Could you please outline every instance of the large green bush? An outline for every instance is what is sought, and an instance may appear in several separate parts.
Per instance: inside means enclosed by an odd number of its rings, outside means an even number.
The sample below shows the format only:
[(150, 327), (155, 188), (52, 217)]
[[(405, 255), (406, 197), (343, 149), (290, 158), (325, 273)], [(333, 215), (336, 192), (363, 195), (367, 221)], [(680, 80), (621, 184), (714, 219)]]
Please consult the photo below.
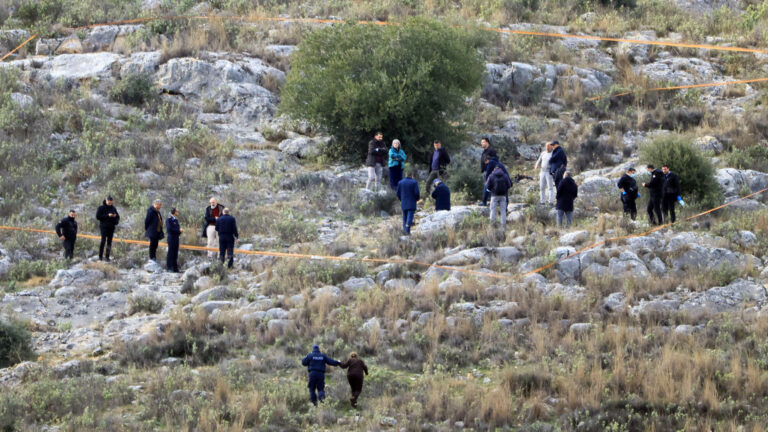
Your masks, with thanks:
[(31, 347), (30, 342), (31, 338), (29, 332), (21, 326), (17, 324), (0, 322), (0, 367), (7, 367), (18, 363), (31, 357), (33, 353)]
[(282, 110), (292, 116), (309, 120), (326, 129), (337, 138), (337, 145), (329, 147), (335, 157), (358, 159), (365, 155), (367, 142), (375, 131), (382, 130), (387, 139), (400, 138), (409, 156), (424, 157), (429, 150), (433, 139), (439, 139), (449, 146), (460, 141), (455, 121), (466, 106), (465, 98), (480, 87), (484, 73), (484, 63), (478, 49), (483, 40), (470, 30), (454, 28), (431, 20), (413, 19), (401, 25), (383, 26), (348, 24), (326, 28), (311, 34), (300, 44), (291, 61), (292, 67), (282, 92)]
[(691, 198), (698, 204), (709, 207), (713, 207), (721, 204), (723, 200), (722, 190), (715, 178), (715, 169), (709, 158), (704, 155), (701, 150), (697, 148), (690, 137), (673, 134), (667, 134), (655, 139), (650, 143), (640, 148), (641, 161), (660, 167), (664, 164), (668, 164), (671, 171), (677, 174), (680, 178), (682, 193), (685, 199)]
[(147, 102), (151, 102), (157, 99), (157, 95), (150, 77), (146, 75), (138, 74), (130, 74), (117, 81), (110, 91), (110, 99), (117, 102), (136, 106), (140, 106)]

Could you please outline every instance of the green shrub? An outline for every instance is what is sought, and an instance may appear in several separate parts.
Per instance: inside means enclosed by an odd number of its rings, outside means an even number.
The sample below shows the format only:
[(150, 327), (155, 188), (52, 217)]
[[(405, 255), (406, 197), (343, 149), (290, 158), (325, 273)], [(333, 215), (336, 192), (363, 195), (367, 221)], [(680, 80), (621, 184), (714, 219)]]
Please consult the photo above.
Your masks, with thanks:
[(30, 344), (31, 338), (29, 332), (22, 326), (16, 323), (8, 323), (0, 322), (0, 368), (10, 366), (30, 358), (34, 355)]
[(709, 207), (713, 207), (722, 203), (723, 199), (722, 189), (715, 178), (715, 169), (709, 158), (703, 155), (702, 151), (695, 146), (691, 138), (675, 134), (669, 134), (657, 138), (640, 148), (640, 156), (644, 163), (651, 163), (658, 167), (668, 163), (671, 171), (676, 173), (679, 177), (684, 198), (690, 197), (699, 204)]
[(116, 102), (136, 106), (140, 106), (147, 102), (155, 100), (157, 96), (152, 81), (148, 76), (140, 74), (130, 74), (117, 81), (110, 91), (110, 99)]
[(143, 311), (153, 314), (159, 313), (162, 309), (164, 305), (164, 301), (154, 294), (138, 295), (134, 294), (128, 298), (129, 314), (130, 315)]
[(56, 272), (58, 270), (66, 267), (66, 261), (60, 261), (36, 260), (34, 261), (20, 261), (11, 268), (9, 272), (9, 279), (13, 281), (22, 282), (34, 277), (52, 277)]
[(758, 144), (742, 149), (736, 149), (727, 157), (728, 165), (741, 169), (752, 169), (764, 172), (768, 171), (768, 146)]
[(484, 73), (484, 63), (478, 49), (480, 39), (473, 37), (473, 32), (422, 19), (413, 19), (400, 26), (344, 25), (329, 27), (312, 33), (301, 43), (291, 59), (291, 68), (282, 92), (281, 110), (295, 117), (306, 119), (327, 129), (337, 139), (337, 145), (327, 147), (334, 157), (360, 160), (367, 152), (367, 142), (374, 131), (381, 130), (391, 138), (397, 137), (409, 146), (417, 160), (427, 155), (430, 141), (438, 137), (447, 146), (458, 143), (457, 126), (452, 123), (466, 107), (465, 98), (480, 87)]
[(445, 180), (453, 194), (463, 192), (471, 200), (481, 200), (484, 187), (482, 174), (479, 170), (477, 164), (467, 160), (456, 161), (455, 166), (451, 169), (450, 176)]
[(306, 221), (303, 217), (295, 215), (290, 211), (281, 217), (274, 225), (274, 233), (285, 243), (311, 242), (317, 238), (317, 227), (313, 223)]

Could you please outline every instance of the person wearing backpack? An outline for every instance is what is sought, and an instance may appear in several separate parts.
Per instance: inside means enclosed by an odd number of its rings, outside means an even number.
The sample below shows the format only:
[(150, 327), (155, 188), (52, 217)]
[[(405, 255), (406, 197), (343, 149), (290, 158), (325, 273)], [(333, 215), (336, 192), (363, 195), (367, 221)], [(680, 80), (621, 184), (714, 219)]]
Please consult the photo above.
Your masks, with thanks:
[(498, 207), (500, 215), (502, 230), (506, 231), (506, 221), (507, 195), (512, 186), (512, 182), (509, 176), (501, 166), (496, 166), (489, 176), (486, 182), (486, 188), (489, 192), (491, 196), (490, 205), (490, 218), (492, 226), (496, 217)]
[(621, 200), (623, 204), (623, 210), (625, 214), (628, 214), (633, 222), (636, 218), (637, 213), (636, 200), (639, 197), (637, 184), (634, 178), (636, 172), (635, 168), (630, 167), (617, 183), (617, 187), (621, 190)]

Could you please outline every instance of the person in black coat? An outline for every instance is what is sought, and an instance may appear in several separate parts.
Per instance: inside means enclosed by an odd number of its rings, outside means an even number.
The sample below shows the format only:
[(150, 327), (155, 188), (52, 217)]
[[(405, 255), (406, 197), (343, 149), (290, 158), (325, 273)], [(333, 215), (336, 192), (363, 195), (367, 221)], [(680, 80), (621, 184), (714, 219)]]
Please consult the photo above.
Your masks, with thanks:
[(551, 145), (553, 149), (549, 162), (549, 170), (554, 180), (555, 187), (557, 187), (564, 175), (567, 165), (567, 157), (564, 150), (560, 145), (558, 141), (553, 141)]
[(404, 179), (399, 182), (396, 191), (396, 195), (401, 202), (401, 206), (403, 221), (403, 233), (410, 236), (410, 231), (420, 197), (420, 193), (418, 183), (414, 178), (414, 172), (409, 172)]
[[(207, 248), (218, 248), (218, 236), (215, 227), (216, 219), (223, 214), (224, 206), (218, 202), (216, 198), (212, 197), (209, 201), (210, 205), (206, 207), (201, 237), (207, 239)], [(217, 253), (209, 250), (208, 255), (209, 258), (215, 258)]]
[(434, 200), (435, 198), (435, 211), (450, 211), (450, 205), (451, 193), (447, 185), (438, 179), (434, 180), (434, 189), (431, 195)]
[[(101, 236), (99, 250), (99, 261), (105, 258), (108, 263), (110, 259), (111, 248), (115, 229), (120, 220), (120, 216), (114, 204), (112, 196), (108, 196), (101, 206), (98, 207), (96, 214), (96, 218), (99, 222), (100, 232)], [(104, 254), (105, 250), (106, 245), (106, 254)]]
[(146, 214), (144, 223), (145, 237), (149, 239), (149, 256), (150, 260), (156, 261), (156, 253), (158, 246), (160, 240), (164, 238), (162, 214), (161, 216), (160, 210), (162, 207), (162, 203), (159, 199), (154, 201), (153, 205), (148, 208)]
[(662, 167), (662, 172), (664, 175), (664, 180), (662, 188), (662, 211), (668, 223), (675, 223), (676, 219), (675, 208), (675, 203), (681, 199), (681, 190), (679, 177), (674, 173), (670, 171), (669, 166), (665, 164)]
[(168, 235), (168, 250), (166, 258), (166, 266), (168, 271), (176, 273), (179, 273), (178, 263), (179, 241), (181, 233), (183, 233), (183, 229), (181, 229), (177, 218), (179, 214), (178, 210), (175, 208), (171, 209), (170, 216), (166, 221), (166, 228)]
[(441, 142), (438, 139), (433, 142), (434, 149), (429, 159), (429, 175), (426, 184), (426, 193), (430, 196), (433, 183), (436, 178), (445, 176), (446, 168), (451, 161), (449, 154), (442, 146)]
[[(481, 170), (483, 177), (483, 184), (486, 183), (488, 174), (493, 171), (488, 171), (487, 168), (488, 161), (492, 158), (498, 158), (497, 151), (492, 146), (488, 137), (483, 137), (481, 140), (481, 146), (483, 149), (480, 162), (481, 162)], [(486, 206), (490, 197), (488, 191), (484, 186), (482, 200), (478, 205)]]
[[(491, 197), (490, 202), (490, 221), (493, 226), (498, 213), (500, 216), (502, 231), (506, 232), (506, 222), (507, 216), (506, 212), (508, 203), (508, 192), (512, 185), (512, 181), (502, 164), (498, 163), (493, 169), (493, 172), (488, 175), (486, 183), (486, 189)], [(491, 163), (489, 163), (488, 167), (492, 167)]]
[(637, 184), (634, 178), (636, 172), (635, 168), (630, 167), (617, 183), (617, 187), (621, 190), (621, 200), (623, 204), (623, 210), (625, 214), (629, 214), (631, 219), (635, 220), (637, 215), (636, 200), (638, 196), (638, 191)]
[(226, 207), (223, 211), (223, 215), (218, 218), (216, 222), (216, 231), (218, 232), (219, 240), (219, 257), (221, 262), (224, 263), (227, 255), (229, 255), (228, 268), (233, 268), (233, 259), (234, 247), (239, 235), (235, 218), (230, 215), (230, 210)]
[(643, 183), (642, 186), (649, 189), (649, 200), (647, 208), (650, 223), (654, 225), (662, 223), (662, 215), (661, 204), (663, 192), (662, 191), (664, 180), (664, 175), (662, 171), (658, 169), (654, 169), (654, 166), (649, 164), (646, 168), (651, 178), (648, 183)]
[[(366, 165), (368, 173), (368, 179), (366, 183), (366, 189), (378, 191), (383, 172), (384, 161), (388, 153), (388, 149), (383, 139), (383, 135), (381, 132), (377, 132), (373, 139), (368, 144), (368, 150), (366, 160)], [(371, 187), (373, 184), (373, 190)]]
[(55, 227), (56, 233), (63, 242), (64, 254), (65, 259), (72, 259), (74, 256), (74, 251), (76, 239), (78, 231), (78, 225), (76, 221), (76, 214), (75, 210), (69, 210), (68, 216), (62, 219)]
[(563, 222), (563, 215), (565, 214), (567, 221), (566, 228), (569, 228), (572, 222), (572, 215), (574, 208), (574, 201), (578, 195), (578, 187), (568, 171), (563, 174), (563, 178), (557, 186), (556, 199), (557, 221), (558, 227), (561, 227)]

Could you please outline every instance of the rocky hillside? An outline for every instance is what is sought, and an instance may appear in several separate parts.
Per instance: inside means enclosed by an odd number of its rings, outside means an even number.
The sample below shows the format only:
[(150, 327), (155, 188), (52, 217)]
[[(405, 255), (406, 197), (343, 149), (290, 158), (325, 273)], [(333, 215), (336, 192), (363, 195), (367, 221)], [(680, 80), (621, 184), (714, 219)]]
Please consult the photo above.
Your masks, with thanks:
[[(486, 81), (471, 100), (466, 144), (453, 150), (453, 210), (435, 214), (428, 199), (418, 211), (413, 236), (401, 236), (399, 204), (391, 192), (366, 191), (363, 164), (329, 159), (323, 149), (334, 142), (320, 127), (279, 114), (280, 94), (293, 50), (312, 25), (250, 23), (233, 30), (222, 23), (202, 22), (165, 34), (154, 24), (108, 26), (47, 34), (0, 65), (0, 212), (6, 225), (48, 229), (70, 208), (77, 209), (82, 233), (98, 233), (94, 210), (111, 193), (123, 217), (116, 236), (142, 240), (144, 210), (156, 197), (181, 210), (182, 243), (198, 245), (204, 207), (212, 195), (231, 208), (240, 225), (240, 250), (304, 253), (313, 259), (240, 254), (229, 272), (199, 252), (181, 251), (182, 274), (168, 273), (148, 258), (143, 246), (116, 244), (112, 264), (97, 261), (98, 243), (79, 239), (74, 261), (65, 263), (56, 237), (26, 232), (0, 231), (0, 319), (31, 335), (31, 353), (15, 353), (13, 364), (0, 371), (0, 428), (7, 430), (365, 430), (762, 430), (768, 422), (768, 347), (765, 343), (768, 267), (766, 194), (759, 194), (723, 209), (649, 234), (642, 196), (638, 222), (622, 217), (616, 182), (627, 167), (645, 165), (638, 150), (659, 137), (693, 141), (713, 164), (726, 203), (768, 187), (766, 90), (759, 84), (640, 94), (588, 103), (585, 98), (630, 89), (727, 81), (768, 73), (767, 56), (575, 39), (543, 39), (502, 35), (486, 50)], [(522, 180), (511, 189), (506, 237), (488, 223), (488, 211), (456, 179), (476, 175), (480, 136), (490, 136), (513, 174), (538, 175), (532, 168), (544, 140), (561, 140), (580, 190), (572, 229), (556, 229), (552, 207), (538, 205), (538, 181)], [(332, 369), (328, 379), (329, 401), (317, 408), (310, 406), (300, 360), (315, 342), (336, 359), (357, 350), (371, 368), (358, 412), (351, 409), (344, 374)], [(605, 28), (603, 13), (629, 24), (637, 12), (597, 9), (566, 25), (506, 24), (503, 28), (667, 41), (691, 41), (691, 31), (630, 24), (619, 34)], [(742, 19), (756, 7), (731, 1), (683, 1), (664, 5), (687, 21), (703, 12)], [(31, 28), (0, 31), (1, 53), (31, 35)], [(194, 5), (193, 14), (227, 14), (223, 1)], [(741, 41), (702, 35), (704, 44), (743, 43), (756, 35), (745, 31)], [(680, 220), (706, 209), (693, 201)]]

